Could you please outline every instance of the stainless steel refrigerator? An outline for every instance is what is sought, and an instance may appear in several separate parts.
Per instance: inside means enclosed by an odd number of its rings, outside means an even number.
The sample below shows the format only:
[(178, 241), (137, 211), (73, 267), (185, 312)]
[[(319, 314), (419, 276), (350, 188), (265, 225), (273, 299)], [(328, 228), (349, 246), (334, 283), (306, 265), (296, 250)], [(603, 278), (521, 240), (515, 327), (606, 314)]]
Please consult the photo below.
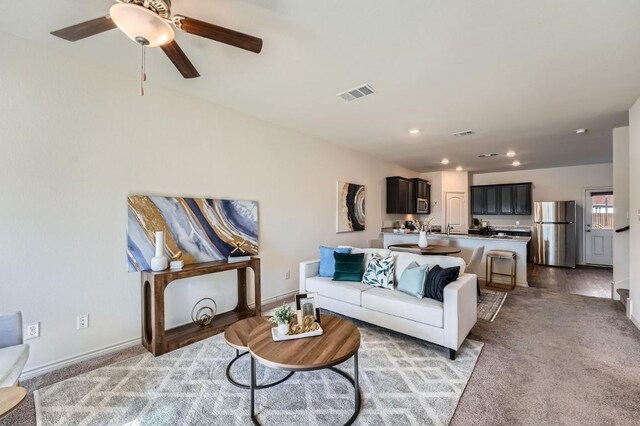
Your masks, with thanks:
[(550, 202), (534, 202), (534, 230), (533, 237), (534, 263), (544, 265), (561, 266), (575, 268), (576, 256), (576, 201), (554, 201)]

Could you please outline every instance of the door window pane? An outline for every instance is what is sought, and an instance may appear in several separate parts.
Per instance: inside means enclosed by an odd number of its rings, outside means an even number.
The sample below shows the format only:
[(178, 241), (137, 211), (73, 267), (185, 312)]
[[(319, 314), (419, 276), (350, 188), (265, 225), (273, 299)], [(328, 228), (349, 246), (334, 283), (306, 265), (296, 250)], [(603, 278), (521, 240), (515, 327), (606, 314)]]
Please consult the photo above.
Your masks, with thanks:
[(614, 215), (614, 197), (612, 192), (591, 193), (592, 217), (592, 229), (613, 229), (614, 225), (613, 221)]

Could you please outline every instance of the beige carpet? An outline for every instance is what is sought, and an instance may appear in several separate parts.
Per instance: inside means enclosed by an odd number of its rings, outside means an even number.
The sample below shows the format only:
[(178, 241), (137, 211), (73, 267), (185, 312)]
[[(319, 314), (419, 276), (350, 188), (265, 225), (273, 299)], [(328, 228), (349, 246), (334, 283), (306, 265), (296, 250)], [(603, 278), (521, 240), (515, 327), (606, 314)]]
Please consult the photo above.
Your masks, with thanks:
[(547, 290), (518, 287), (510, 293), (494, 322), (478, 321), (469, 337), (486, 343), (474, 372), (451, 422), (451, 426), (484, 425), (529, 425), (533, 426), (562, 425), (598, 426), (605, 425), (640, 425), (640, 331), (626, 318), (621, 303), (610, 300), (552, 292)]

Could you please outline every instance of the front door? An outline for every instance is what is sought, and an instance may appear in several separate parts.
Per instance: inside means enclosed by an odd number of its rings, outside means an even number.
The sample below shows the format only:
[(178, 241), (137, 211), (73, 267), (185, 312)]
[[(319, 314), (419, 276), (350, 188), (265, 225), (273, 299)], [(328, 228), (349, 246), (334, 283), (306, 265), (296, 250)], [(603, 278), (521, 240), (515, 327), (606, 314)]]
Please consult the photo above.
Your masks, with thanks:
[(586, 196), (584, 213), (585, 235), (585, 262), (588, 264), (612, 266), (613, 264), (614, 202), (613, 190), (586, 190)]
[(468, 215), (466, 201), (466, 193), (451, 192), (447, 192), (445, 196), (445, 220), (443, 232), (446, 232), (447, 226), (451, 226), (451, 233), (462, 233), (466, 234), (468, 231), (468, 226), (467, 219)]

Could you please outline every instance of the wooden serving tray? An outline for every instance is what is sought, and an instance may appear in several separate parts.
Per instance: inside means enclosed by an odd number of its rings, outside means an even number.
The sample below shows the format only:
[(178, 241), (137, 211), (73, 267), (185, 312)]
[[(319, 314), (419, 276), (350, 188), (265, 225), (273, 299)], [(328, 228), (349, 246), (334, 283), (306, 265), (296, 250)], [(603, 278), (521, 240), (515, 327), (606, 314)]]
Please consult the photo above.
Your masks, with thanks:
[(310, 337), (319, 336), (323, 334), (323, 329), (321, 328), (317, 330), (305, 333), (291, 335), (281, 334), (278, 330), (276, 326), (271, 329), (273, 341), (284, 341), (305, 338)]

